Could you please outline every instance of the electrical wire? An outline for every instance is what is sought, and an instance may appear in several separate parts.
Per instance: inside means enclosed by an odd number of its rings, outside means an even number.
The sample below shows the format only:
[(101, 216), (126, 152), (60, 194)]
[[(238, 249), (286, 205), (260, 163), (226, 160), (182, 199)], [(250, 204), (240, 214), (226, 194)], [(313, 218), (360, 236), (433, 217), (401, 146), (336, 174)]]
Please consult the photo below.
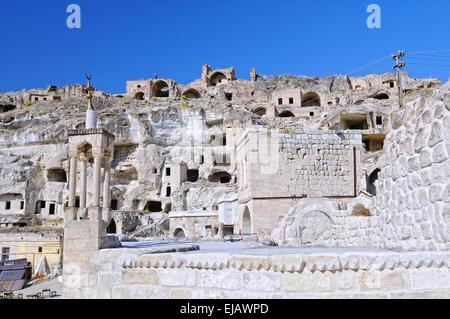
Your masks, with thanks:
[(363, 66), (357, 68), (351, 71), (346, 73), (346, 74), (350, 75), (354, 75), (354, 74), (358, 73), (358, 72), (368, 68), (382, 63), (390, 59), (390, 56), (386, 57), (383, 57), (383, 58), (370, 63)]
[(450, 54), (450, 49), (447, 49), (443, 50), (435, 50), (425, 51), (419, 52), (421, 51), (415, 52), (407, 52), (408, 55), (422, 54), (426, 54), (441, 53), (449, 52)]
[(407, 64), (412, 65), (419, 65), (424, 66), (441, 67), (449, 67), (450, 69), (450, 64), (446, 65), (431, 64), (427, 63), (422, 63), (410, 62)]

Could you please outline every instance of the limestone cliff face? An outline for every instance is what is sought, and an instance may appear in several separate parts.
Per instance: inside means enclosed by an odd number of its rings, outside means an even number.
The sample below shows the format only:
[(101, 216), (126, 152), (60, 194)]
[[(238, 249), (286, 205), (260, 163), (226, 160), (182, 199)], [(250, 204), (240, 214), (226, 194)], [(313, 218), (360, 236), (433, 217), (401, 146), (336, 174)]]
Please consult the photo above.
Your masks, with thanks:
[[(171, 202), (171, 198), (162, 192), (164, 169), (168, 163), (186, 161), (195, 168), (199, 168), (190, 157), (189, 152), (182, 151), (187, 147), (204, 145), (208, 146), (211, 134), (223, 134), (225, 130), (225, 122), (233, 121), (228, 126), (242, 126), (254, 116), (247, 110), (237, 110), (229, 108), (227, 101), (219, 100), (213, 106), (209, 99), (201, 99), (193, 101), (185, 101), (181, 99), (156, 99), (152, 101), (138, 101), (128, 98), (117, 98), (105, 96), (97, 96), (94, 100), (99, 119), (99, 126), (106, 129), (116, 136), (115, 154), (113, 162), (112, 183), (112, 193), (118, 209), (125, 210), (148, 210), (148, 201), (161, 201), (163, 207)], [(68, 151), (67, 144), (67, 129), (83, 128), (86, 102), (84, 97), (72, 97), (63, 101), (41, 101), (29, 106), (23, 105), (17, 101), (7, 101), (16, 103), (13, 108), (6, 108), (6, 101), (0, 115), (0, 195), (16, 194), (24, 204), (24, 209), (19, 212), (29, 218), (44, 218), (43, 214), (37, 214), (40, 200), (57, 204), (56, 216), (62, 217), (63, 208), (67, 200)], [(212, 169), (212, 158), (202, 168), (197, 183), (206, 183), (202, 188), (206, 193), (194, 191), (189, 195), (197, 208), (210, 207), (212, 195), (205, 195), (212, 191), (216, 195), (221, 192), (219, 188), (215, 191), (217, 185), (207, 184), (209, 173)], [(60, 180), (50, 180), (49, 175), (52, 170), (60, 170), (67, 175)], [(207, 126), (206, 121), (219, 118), (218, 125)], [(92, 176), (92, 170), (88, 167), (88, 178)], [(89, 187), (88, 194), (93, 193)], [(195, 135), (193, 130), (199, 130)]]
[[(378, 213), (368, 227), (359, 219), (352, 222), (353, 239), (328, 237), (325, 242), (332, 245), (357, 245), (370, 229), (370, 239), (363, 244), (378, 243), (380, 235), (376, 217), (384, 218), (386, 232), (390, 234), (386, 240), (386, 246), (395, 247), (398, 235), (410, 232), (398, 215), (405, 214), (416, 219), (422, 233), (441, 229), (448, 218), (443, 213), (429, 225), (420, 223), (421, 218), (428, 220), (428, 216), (417, 217), (405, 212), (404, 206), (396, 206), (406, 197), (422, 198), (423, 191), (427, 192), (427, 200), (432, 198), (435, 211), (442, 211), (448, 206), (435, 183), (424, 187), (422, 180), (421, 190), (412, 189), (399, 198), (401, 191), (392, 192), (390, 184), (398, 185), (394, 189), (402, 189), (408, 176), (396, 177), (397, 167), (403, 169), (411, 157), (429, 163), (416, 172), (411, 165), (411, 175), (418, 175), (448, 172), (448, 127), (449, 84), (442, 86), (434, 80), (405, 79), (408, 105), (403, 113), (391, 113), (397, 109), (395, 76), (387, 74), (353, 78), (343, 76), (318, 78), (286, 76), (274, 77), (261, 77), (255, 82), (238, 80), (200, 89), (198, 96), (193, 98), (180, 94), (195, 86), (196, 82), (183, 86), (171, 83), (171, 97), (146, 97), (142, 101), (135, 95), (113, 96), (96, 91), (93, 103), (98, 114), (99, 126), (115, 135), (115, 152), (112, 165), (111, 204), (116, 211), (160, 212), (203, 212), (209, 218), (221, 211), (229, 212), (238, 232), (242, 228), (244, 209), (236, 208), (238, 195), (244, 194), (239, 205), (246, 205), (247, 193), (239, 187), (242, 177), (231, 156), (239, 139), (248, 128), (256, 126), (273, 129), (324, 132), (357, 131), (360, 144), (367, 148), (358, 159), (358, 171), (355, 178), (356, 197), (346, 203), (332, 203), (333, 226), (338, 235), (346, 232), (347, 222), (338, 225), (336, 221), (342, 216), (352, 218), (353, 205), (363, 205), (367, 211), (374, 212), (374, 198), (367, 194), (369, 175), (377, 169), (386, 168), (382, 171), (377, 200)], [(19, 215), (27, 222), (36, 219), (42, 221), (57, 221), (62, 218), (67, 199), (68, 157), (67, 129), (84, 129), (86, 99), (80, 86), (77, 90), (68, 88), (56, 99), (54, 87), (51, 94), (32, 99), (33, 91), (0, 94), (0, 214), (4, 221), (8, 216)], [(276, 214), (286, 216), (293, 204), (288, 198)], [(271, 195), (270, 183), (254, 183), (253, 188), (266, 187), (263, 193)], [(300, 171), (295, 168), (284, 172), (286, 182), (300, 180), (288, 172)], [(391, 131), (385, 146), (386, 157), (382, 158), (382, 139)], [(432, 239), (428, 249), (439, 247), (440, 239)], [(411, 151), (406, 145), (412, 144), (412, 149), (423, 140), (426, 146)], [(441, 181), (437, 185), (448, 192), (448, 185)], [(269, 231), (276, 227), (275, 223), (263, 226)], [(272, 216), (261, 216), (261, 220), (277, 220)], [(297, 145), (292, 145), (292, 153), (298, 154)], [(88, 167), (88, 178), (92, 178), (92, 168)], [(88, 197), (94, 192), (88, 185)], [(391, 213), (385, 209), (391, 206), (395, 208)], [(303, 187), (293, 187), (294, 193)], [(393, 211), (401, 212), (391, 217)], [(215, 224), (208, 219), (208, 226)]]

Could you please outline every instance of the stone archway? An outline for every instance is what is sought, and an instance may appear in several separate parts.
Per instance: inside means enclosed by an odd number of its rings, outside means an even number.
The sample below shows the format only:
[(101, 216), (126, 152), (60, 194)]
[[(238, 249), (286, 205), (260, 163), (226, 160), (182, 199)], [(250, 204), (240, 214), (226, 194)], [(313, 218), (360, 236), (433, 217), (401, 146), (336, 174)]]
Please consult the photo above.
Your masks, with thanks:
[(111, 219), (111, 221), (107, 227), (106, 231), (108, 235), (109, 234), (116, 234), (117, 232), (117, 228), (116, 223), (114, 219)]
[(305, 94), (304, 94), (302, 98), (302, 101), (301, 106), (304, 107), (320, 107), (321, 105), (321, 100), (318, 94), (314, 92), (309, 92)]
[(331, 202), (314, 199), (305, 199), (291, 209), (287, 215), (280, 221), (279, 226), (272, 233), (272, 240), (279, 245), (301, 246), (306, 245), (327, 246), (332, 237), (333, 221), (328, 213), (334, 210)]
[(379, 173), (382, 171), (378, 168), (368, 175), (367, 180), (367, 190), (371, 195), (375, 196), (377, 195), (376, 186), (376, 181), (378, 181), (379, 175)]
[(222, 73), (220, 72), (216, 72), (212, 75), (211, 76), (210, 81), (210, 85), (212, 86), (216, 86), (220, 84), (222, 84), (228, 82), (228, 80), (226, 76)]
[(174, 237), (177, 239), (185, 239), (186, 237), (185, 231), (181, 228), (177, 228), (174, 232)]
[(300, 215), (296, 219), (293, 225), (297, 234), (297, 237), (300, 238), (302, 244), (306, 245), (309, 244), (316, 244), (322, 237), (326, 236), (326, 232), (331, 229), (332, 225), (330, 217), (325, 213), (321, 211), (311, 211)]
[(183, 96), (187, 99), (197, 99), (201, 98), (201, 95), (197, 90), (193, 89), (188, 89), (181, 95)]
[(249, 206), (246, 206), (243, 214), (242, 225), (242, 229), (243, 235), (251, 235), (252, 231), (252, 225), (250, 211), (248, 207)]
[(284, 111), (281, 113), (279, 115), (280, 118), (292, 118), (296, 116), (290, 111), (284, 110), (286, 111)]
[(136, 100), (144, 100), (145, 94), (142, 92), (137, 92), (134, 97)]
[(258, 107), (260, 108), (256, 108), (253, 112), (255, 114), (261, 116), (263, 116), (267, 114), (267, 109), (263, 107)]
[(153, 97), (165, 98), (169, 97), (170, 93), (170, 89), (168, 83), (164, 81), (161, 80), (154, 83), (152, 93), (153, 93)]

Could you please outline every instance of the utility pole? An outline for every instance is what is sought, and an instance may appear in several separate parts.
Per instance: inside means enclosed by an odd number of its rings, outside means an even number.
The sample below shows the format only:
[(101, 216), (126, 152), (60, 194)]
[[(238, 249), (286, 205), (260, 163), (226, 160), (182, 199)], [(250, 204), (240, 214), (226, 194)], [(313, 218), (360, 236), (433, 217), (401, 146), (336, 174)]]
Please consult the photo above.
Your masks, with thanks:
[(401, 77), (401, 70), (407, 65), (400, 59), (405, 56), (405, 52), (403, 51), (398, 51), (396, 54), (392, 55), (392, 59), (396, 62), (396, 64), (393, 69), (397, 72), (398, 89), (399, 101), (399, 107), (402, 108), (403, 106), (403, 93)]

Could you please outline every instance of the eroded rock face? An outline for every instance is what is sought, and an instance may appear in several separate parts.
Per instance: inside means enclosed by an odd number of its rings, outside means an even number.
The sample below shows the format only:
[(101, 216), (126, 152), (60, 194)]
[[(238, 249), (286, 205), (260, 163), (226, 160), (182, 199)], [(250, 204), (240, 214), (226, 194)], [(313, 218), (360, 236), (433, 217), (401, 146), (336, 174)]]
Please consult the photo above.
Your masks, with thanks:
[[(272, 77), (259, 77), (257, 81), (234, 81), (203, 87), (197, 81), (185, 86), (169, 82), (170, 97), (144, 97), (140, 100), (130, 93), (120, 97), (96, 92), (93, 103), (98, 114), (99, 126), (115, 135), (115, 152), (112, 164), (111, 205), (114, 211), (128, 212), (130, 216), (121, 218), (126, 233), (141, 231), (143, 236), (171, 235), (166, 218), (161, 224), (162, 232), (151, 228), (150, 213), (180, 213), (189, 227), (199, 233), (212, 233), (218, 228), (222, 232), (243, 233), (243, 208), (249, 207), (251, 219), (246, 221), (248, 230), (268, 234), (273, 230), (279, 243), (339, 246), (376, 246), (380, 244), (381, 228), (379, 218), (386, 222), (385, 230), (392, 234), (402, 233), (402, 239), (416, 233), (428, 238), (432, 230), (439, 228), (442, 238), (446, 237), (445, 227), (448, 184), (437, 177), (437, 172), (445, 172), (448, 163), (449, 101), (448, 83), (440, 88), (436, 81), (405, 79), (405, 87), (410, 93), (405, 97), (406, 107), (397, 113), (395, 76), (387, 74), (360, 78), (338, 77), (313, 78), (288, 76)], [(48, 100), (29, 100), (34, 92), (0, 94), (0, 216), (17, 215), (45, 224), (49, 220), (62, 225), (63, 211), (67, 201), (68, 158), (67, 129), (84, 129), (86, 100), (81, 87), (60, 90), (49, 87)], [(246, 130), (255, 127), (275, 129), (284, 134), (280, 141), (283, 158), (278, 181), (262, 175), (249, 185), (243, 185), (243, 168), (231, 161), (231, 154)], [(420, 217), (430, 222), (414, 225), (416, 214), (409, 214), (399, 232), (389, 227), (401, 224), (394, 215), (385, 209), (388, 202), (397, 212), (409, 211), (419, 204), (432, 210), (432, 217), (424, 213)], [(268, 204), (275, 193), (283, 195), (283, 202), (276, 213), (261, 205), (252, 210), (255, 189)], [(384, 168), (376, 197), (366, 192), (374, 184), (369, 175), (378, 168)], [(352, 211), (359, 204), (376, 213), (372, 216), (352, 216)], [(383, 156), (383, 136), (391, 131), (384, 148), (389, 153)], [(319, 185), (338, 176), (345, 181)], [(430, 250), (443, 240), (430, 239)], [(88, 165), (88, 180), (93, 179), (93, 169)], [(338, 194), (349, 198), (344, 200), (334, 199)], [(94, 190), (88, 184), (88, 199)], [(192, 214), (203, 215), (195, 219), (188, 219)], [(356, 174), (352, 168), (354, 160), (358, 168)], [(311, 199), (314, 207), (303, 205)], [(387, 236), (394, 243), (397, 235)], [(13, 209), (5, 210), (10, 200)], [(189, 89), (197, 92), (183, 96)], [(278, 216), (285, 216), (278, 226)], [(62, 99), (50, 99), (60, 94)], [(405, 187), (412, 190), (404, 194)], [(339, 169), (346, 162), (345, 170)]]

